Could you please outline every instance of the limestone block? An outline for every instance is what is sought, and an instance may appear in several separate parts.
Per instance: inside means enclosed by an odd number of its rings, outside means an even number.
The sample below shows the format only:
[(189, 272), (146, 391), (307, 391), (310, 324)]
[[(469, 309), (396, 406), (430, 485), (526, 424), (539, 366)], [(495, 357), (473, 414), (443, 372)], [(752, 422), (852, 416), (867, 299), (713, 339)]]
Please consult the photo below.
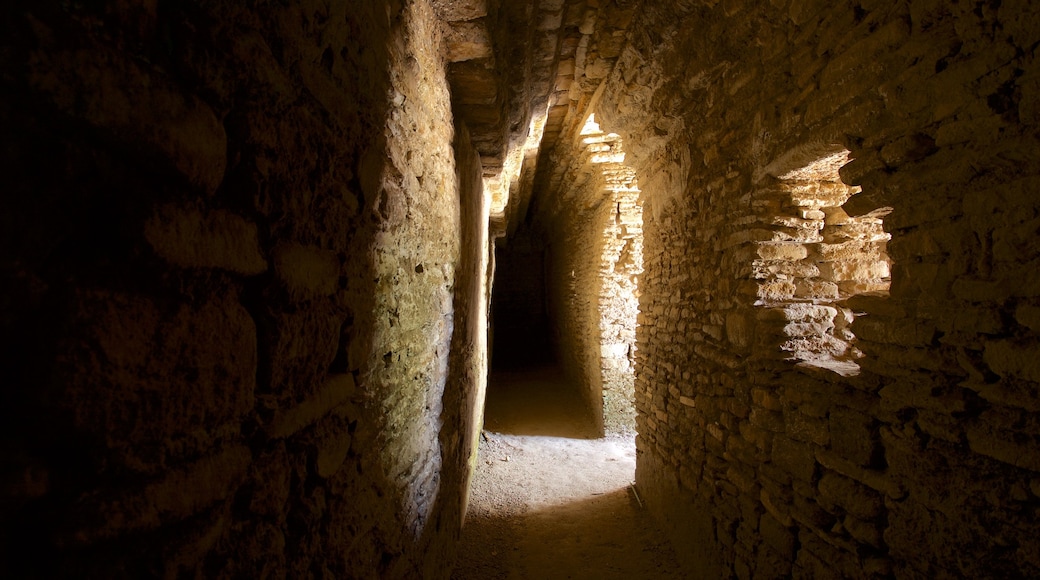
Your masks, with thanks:
[(821, 466), (846, 476), (884, 494), (889, 498), (900, 500), (905, 497), (908, 491), (890, 477), (875, 470), (864, 468), (852, 462), (841, 457), (835, 453), (817, 449), (814, 455)]
[(433, 0), (432, 3), (434, 10), (439, 18), (447, 22), (467, 21), (483, 17), (487, 15), (487, 11), (486, 0)]
[(819, 276), (820, 272), (819, 267), (815, 263), (811, 263), (807, 261), (797, 261), (795, 262), (783, 260), (754, 260), (752, 277), (757, 279), (784, 278), (809, 278)]
[(471, 21), (451, 23), (445, 27), (445, 42), (447, 57), (450, 62), (459, 62), (492, 57), (493, 50), (486, 23), (483, 18)]
[(795, 292), (794, 297), (807, 300), (832, 300), (837, 299), (839, 295), (838, 286), (832, 281), (820, 279), (798, 279), (795, 284)]
[(542, 31), (554, 31), (560, 28), (564, 17), (562, 6), (558, 9), (551, 9), (543, 6), (535, 29)]
[(808, 250), (804, 245), (794, 242), (761, 242), (757, 248), (757, 253), (760, 258), (767, 260), (777, 260), (796, 261), (804, 259), (808, 256)]
[[(56, 371), (67, 389), (60, 403), (69, 408), (74, 426), (86, 433), (94, 433), (103, 443), (111, 463), (133, 471), (153, 474), (165, 461), (175, 461), (181, 455), (199, 454), (227, 434), (228, 425), (233, 425), (252, 409), (257, 360), (255, 324), (247, 311), (225, 290), (209, 296), (201, 295), (194, 304), (160, 302), (146, 296), (117, 292), (96, 290), (78, 292), (71, 306), (79, 330), (63, 338)], [(97, 392), (106, 392), (107, 398), (98, 399)]]
[(935, 334), (935, 327), (925, 321), (909, 319), (905, 320), (891, 320), (873, 319), (869, 316), (862, 316), (856, 318), (851, 327), (856, 336), (866, 340), (882, 343), (898, 344), (907, 347), (930, 345)]
[(731, 312), (726, 315), (725, 332), (728, 341), (738, 347), (746, 347), (750, 344), (752, 331), (752, 322), (746, 313), (736, 312)]
[(327, 478), (334, 476), (345, 463), (352, 441), (351, 437), (344, 429), (326, 436), (326, 441), (320, 445), (316, 460), (316, 470), (319, 476)]
[(796, 295), (796, 283), (792, 280), (770, 280), (756, 285), (756, 296), (763, 302), (768, 304), (781, 302), (790, 300)]
[(888, 263), (883, 261), (867, 260), (847, 260), (840, 261), (821, 262), (819, 265), (821, 276), (828, 280), (836, 282), (854, 280), (867, 280), (888, 278), (890, 274)]
[(755, 405), (773, 411), (781, 411), (783, 408), (780, 400), (776, 393), (770, 390), (761, 388), (755, 388), (751, 390), (752, 400)]
[(1034, 342), (1028, 341), (1001, 340), (988, 342), (985, 346), (983, 358), (992, 371), (1003, 377), (1024, 379), (1035, 383), (1040, 382), (1040, 359), (1036, 355), (1036, 346)]
[(835, 522), (835, 518), (825, 510), (815, 501), (811, 498), (796, 493), (793, 498), (793, 503), (791, 511), (791, 515), (793, 519), (815, 530), (829, 530)]
[(858, 541), (867, 544), (876, 548), (880, 548), (884, 547), (883, 530), (882, 525), (876, 522), (870, 521), (864, 521), (850, 515), (841, 520), (842, 525), (849, 535)]
[(838, 408), (831, 411), (829, 419), (831, 436), (831, 449), (848, 460), (863, 466), (868, 466), (877, 461), (877, 455), (880, 451), (873, 420), (868, 416), (854, 411)]
[(231, 445), (213, 455), (204, 457), (185, 467), (173, 470), (162, 478), (139, 488), (130, 490), (118, 500), (106, 499), (93, 499), (80, 506), (77, 524), (82, 525), (68, 541), (82, 545), (123, 534), (154, 529), (165, 523), (182, 520), (198, 513), (216, 502), (229, 497), (244, 479), (252, 458), (248, 448), (243, 445)]
[(1037, 435), (996, 428), (991, 425), (978, 423), (970, 426), (966, 429), (968, 441), (971, 449), (976, 452), (1009, 464), (1036, 472), (1040, 471), (1040, 452), (1034, 443)]
[(145, 237), (156, 253), (174, 265), (186, 268), (219, 268), (246, 275), (253, 275), (266, 271), (267, 265), (260, 251), (256, 225), (235, 214), (222, 210), (216, 210), (204, 213), (197, 209), (169, 205), (160, 207), (145, 225)]
[(284, 442), (279, 441), (263, 452), (258, 454), (250, 467), (250, 472), (247, 484), (249, 490), (249, 512), (259, 515), (277, 517), (284, 513), (290, 493), (290, 458), (286, 450)]
[(784, 418), (782, 413), (775, 412), (760, 408), (752, 408), (750, 412), (749, 419), (750, 423), (755, 426), (770, 431), (779, 433), (784, 431)]
[(1018, 323), (1029, 328), (1035, 332), (1040, 332), (1040, 306), (1036, 306), (1031, 304), (1021, 304), (1016, 308), (1014, 316)]

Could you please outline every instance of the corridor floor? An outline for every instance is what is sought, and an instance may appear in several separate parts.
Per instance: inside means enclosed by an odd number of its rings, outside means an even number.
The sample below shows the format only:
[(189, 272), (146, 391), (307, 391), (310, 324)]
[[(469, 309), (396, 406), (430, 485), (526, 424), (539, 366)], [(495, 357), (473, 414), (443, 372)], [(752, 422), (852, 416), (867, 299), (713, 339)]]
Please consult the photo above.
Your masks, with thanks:
[(671, 547), (642, 509), (631, 488), (635, 464), (634, 440), (630, 437), (592, 438), (593, 428), (576, 395), (567, 394), (559, 374), (552, 369), (492, 374), (485, 421), (457, 563), (452, 577), (456, 580), (513, 579), (659, 579), (683, 577)]

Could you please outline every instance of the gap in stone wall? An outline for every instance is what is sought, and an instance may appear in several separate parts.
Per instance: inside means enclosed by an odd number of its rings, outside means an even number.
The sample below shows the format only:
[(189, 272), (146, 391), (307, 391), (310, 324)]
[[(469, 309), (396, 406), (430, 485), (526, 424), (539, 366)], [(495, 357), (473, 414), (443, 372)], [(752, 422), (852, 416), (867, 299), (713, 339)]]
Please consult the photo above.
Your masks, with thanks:
[(856, 346), (850, 326), (857, 313), (843, 304), (846, 299), (864, 293), (887, 293), (890, 285), (890, 263), (885, 247), (891, 236), (883, 230), (883, 219), (892, 208), (880, 208), (861, 216), (851, 217), (841, 207), (862, 189), (851, 187), (841, 181), (838, 170), (849, 161), (849, 151), (842, 148), (808, 164), (782, 174), (773, 185), (758, 192), (760, 218), (771, 235), (769, 239), (758, 242), (752, 275), (758, 282), (757, 306), (770, 310), (775, 316), (767, 316), (779, 336), (780, 349), (799, 364), (829, 369), (844, 376), (858, 375), (859, 367), (855, 361), (864, 355)]

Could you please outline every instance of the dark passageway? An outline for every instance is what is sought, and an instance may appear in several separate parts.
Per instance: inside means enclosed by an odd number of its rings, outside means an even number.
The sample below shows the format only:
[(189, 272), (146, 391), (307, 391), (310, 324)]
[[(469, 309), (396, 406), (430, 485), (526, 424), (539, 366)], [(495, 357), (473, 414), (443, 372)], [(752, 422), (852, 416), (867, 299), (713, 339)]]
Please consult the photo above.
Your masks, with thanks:
[(0, 17), (0, 578), (187, 578), (442, 579), (498, 576), (773, 578), (1040, 578), (1040, 3), (1028, 0), (220, 0), (6, 0)]
[(553, 326), (547, 304), (547, 255), (545, 243), (538, 235), (522, 227), (509, 243), (496, 245), (495, 276), (491, 306), (491, 370), (511, 370), (554, 365), (558, 362), (554, 347)]

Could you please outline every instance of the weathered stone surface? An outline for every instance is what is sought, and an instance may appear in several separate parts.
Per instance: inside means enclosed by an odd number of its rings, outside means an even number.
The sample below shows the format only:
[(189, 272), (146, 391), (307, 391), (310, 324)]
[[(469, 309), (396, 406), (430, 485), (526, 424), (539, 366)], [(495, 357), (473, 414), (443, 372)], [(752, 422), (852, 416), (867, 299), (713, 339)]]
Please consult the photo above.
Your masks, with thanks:
[(433, 7), (438, 17), (447, 22), (468, 21), (483, 17), (487, 15), (487, 0), (432, 0)]
[(445, 43), (447, 54), (447, 58), (451, 63), (490, 57), (494, 52), (488, 32), (486, 22), (479, 21), (462, 22), (449, 24), (445, 29)]
[(259, 274), (267, 269), (267, 263), (260, 251), (257, 226), (243, 218), (226, 211), (216, 211), (205, 214), (196, 209), (167, 206), (162, 208), (145, 224), (145, 237), (156, 253), (171, 263), (184, 268), (219, 268), (247, 275)]
[[(15, 282), (17, 300), (0, 303), (4, 380), (2, 441), (5, 483), (12, 472), (23, 482), (2, 497), (0, 575), (7, 577), (287, 576), (446, 577), (463, 512), (486, 359), (480, 318), (487, 274), (487, 220), (479, 178), (468, 175), (462, 196), (456, 157), (475, 167), (474, 153), (453, 150), (454, 129), (439, 21), (428, 3), (306, 3), (252, 7), (197, 3), (157, 7), (155, 2), (43, 7), (21, 2), (0, 16), (6, 67), (0, 104), (2, 159), (13, 207), (2, 219), (7, 242), (0, 254), (2, 277)], [(467, 213), (467, 259), (461, 261), (463, 204)]]
[(316, 247), (310, 247), (297, 244), (282, 244), (273, 249), (272, 263), (276, 275), (285, 284), (292, 299), (298, 300), (318, 296), (331, 296), (338, 290), (341, 271), (341, 262), (334, 252)]
[[(914, 541), (932, 519), (919, 517), (924, 487), (941, 497), (964, 497), (960, 485), (923, 476), (912, 461), (893, 463), (883, 432), (922, 433), (949, 444), (950, 460), (1002, 463), (1008, 471), (994, 479), (1012, 488), (1037, 469), (1026, 446), (1038, 435), (1032, 422), (1002, 424), (992, 416), (969, 420), (989, 404), (1032, 411), (1035, 401), (1023, 394), (1039, 380), (1025, 354), (1035, 346), (1031, 265), (1037, 249), (1023, 238), (1037, 209), (1031, 170), (1000, 162), (994, 130), (1022, 150), (1036, 149), (1032, 131), (1006, 114), (1029, 99), (1002, 99), (999, 91), (1025, 91), (1025, 82), (1003, 71), (1002, 57), (1028, 68), (1004, 39), (988, 49), (978, 35), (987, 26), (1029, 17), (1023, 5), (973, 13), (969, 9), (776, 3), (757, 5), (730, 3), (726, 6), (644, 4), (631, 24), (629, 40), (595, 102), (597, 120), (633, 146), (626, 157), (641, 183), (645, 215), (636, 387), (641, 452), (675, 474), (697, 468), (703, 475), (696, 483), (678, 479), (688, 492), (709, 481), (728, 491), (708, 508), (717, 530), (735, 529), (734, 507), (750, 500), (794, 530), (799, 542), (790, 574), (801, 577), (966, 574), (949, 563), (967, 554), (999, 553), (1004, 542), (962, 511), (940, 522), (951, 543)], [(759, 530), (736, 542), (721, 533), (713, 543), (730, 576), (757, 576), (757, 545), (781, 555), (785, 544)], [(1002, 515), (1022, 526), (1029, 510), (1009, 498), (993, 499)], [(769, 491), (751, 494), (746, 470), (729, 467), (735, 462), (751, 467)], [(737, 450), (765, 444), (770, 462), (758, 464)], [(667, 518), (678, 540), (689, 545), (689, 526)], [(1035, 564), (1017, 555), (1006, 566), (1028, 575)], [(748, 440), (774, 425), (783, 427), (763, 443)], [(672, 498), (650, 492), (648, 505), (667, 506)], [(690, 441), (706, 441), (703, 451), (689, 452)], [(985, 167), (986, 176), (973, 175), (965, 166)], [(683, 409), (658, 421), (658, 410)], [(835, 512), (829, 521), (812, 506)], [(636, 480), (661, 477), (643, 470)], [(852, 162), (837, 161), (845, 148)], [(750, 405), (746, 415), (729, 410)], [(755, 38), (755, 47), (735, 39)]]
[(996, 3), (656, 2), (582, 0), (236, 3), (68, 2), (48, 6), (17, 0), (0, 17), (0, 169), (7, 194), (1, 220), (0, 456), (4, 460), (0, 575), (14, 577), (445, 577), (464, 508), (466, 479), (480, 425), (492, 221), (495, 236), (523, 233), (546, 266), (515, 278), (544, 276), (552, 311), (543, 324), (605, 423), (635, 414), (639, 450), (637, 479), (649, 511), (670, 530), (696, 577), (1035, 577), (1040, 575), (1037, 365), (1040, 283), (1037, 266), (1040, 92), (1034, 48), (1040, 40), (1036, 6), (1019, 0)]
[(181, 91), (172, 80), (154, 69), (148, 69), (125, 54), (100, 44), (79, 50), (63, 50), (47, 45), (54, 42), (53, 32), (37, 21), (45, 48), (30, 55), (28, 84), (62, 113), (85, 121), (132, 147), (152, 150), (206, 193), (212, 193), (223, 179), (226, 162), (226, 136), (217, 115), (200, 99)]

